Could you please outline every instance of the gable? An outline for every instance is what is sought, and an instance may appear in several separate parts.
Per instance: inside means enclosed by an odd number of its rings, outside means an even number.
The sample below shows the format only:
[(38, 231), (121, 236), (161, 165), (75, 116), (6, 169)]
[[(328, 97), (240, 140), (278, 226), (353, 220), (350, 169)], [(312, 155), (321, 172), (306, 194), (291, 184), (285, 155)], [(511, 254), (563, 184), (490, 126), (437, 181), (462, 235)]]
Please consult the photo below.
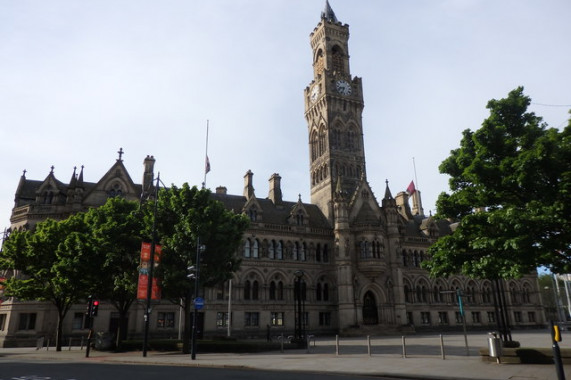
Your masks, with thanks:
[(379, 225), (380, 223), (382, 213), (381, 209), (374, 196), (368, 183), (364, 181), (361, 181), (360, 185), (353, 195), (349, 206), (350, 208), (349, 218), (352, 223), (374, 225)]
[(129, 200), (138, 200), (141, 193), (141, 186), (135, 185), (123, 164), (119, 159), (109, 170), (85, 195), (83, 203), (87, 206), (98, 206), (104, 204), (107, 198), (115, 196), (122, 196)]

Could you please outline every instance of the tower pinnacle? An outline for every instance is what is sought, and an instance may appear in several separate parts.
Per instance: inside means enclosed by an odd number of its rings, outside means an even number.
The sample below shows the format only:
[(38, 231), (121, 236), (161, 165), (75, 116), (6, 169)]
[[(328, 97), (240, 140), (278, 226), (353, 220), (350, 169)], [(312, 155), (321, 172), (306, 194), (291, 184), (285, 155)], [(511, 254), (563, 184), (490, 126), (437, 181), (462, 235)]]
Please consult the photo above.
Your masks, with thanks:
[(321, 14), (321, 18), (326, 20), (327, 21), (336, 23), (339, 21), (338, 20), (328, 1), (329, 0), (326, 0), (325, 8), (324, 9)]

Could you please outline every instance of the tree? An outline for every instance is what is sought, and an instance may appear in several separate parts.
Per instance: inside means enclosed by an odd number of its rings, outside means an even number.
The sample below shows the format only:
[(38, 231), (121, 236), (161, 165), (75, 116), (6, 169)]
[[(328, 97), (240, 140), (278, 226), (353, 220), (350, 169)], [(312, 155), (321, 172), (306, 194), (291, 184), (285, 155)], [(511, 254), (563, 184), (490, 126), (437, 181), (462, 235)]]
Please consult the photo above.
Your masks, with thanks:
[(526, 110), (532, 100), (523, 94), (523, 88), (519, 87), (509, 93), (506, 99), (488, 101), (490, 115), (476, 132), (465, 130), (460, 145), (439, 167), (441, 173), (450, 175), (449, 183), (452, 194), (441, 193), (437, 202), (437, 217), (453, 220), (453, 233), (438, 240), (429, 250), (431, 258), (424, 265), (432, 276), (447, 276), (460, 273), (470, 277), (494, 279), (520, 277), (533, 271), (539, 266), (547, 266), (551, 271), (562, 273), (571, 271), (571, 259), (569, 255), (571, 240), (571, 227), (569, 218), (571, 211), (571, 123), (562, 131), (547, 127), (540, 117)]
[(119, 322), (116, 339), (117, 347), (126, 336), (128, 319), (128, 312), (136, 297), (138, 277), (138, 267), (140, 263), (140, 251), (144, 226), (142, 216), (139, 211), (139, 204), (119, 197), (108, 198), (103, 206), (91, 209), (85, 214), (85, 222), (92, 236), (95, 246), (97, 260), (91, 269), (97, 271), (92, 293), (99, 298), (110, 301), (119, 314)]
[(56, 350), (61, 352), (62, 342), (62, 326), (64, 318), (72, 305), (86, 298), (91, 286), (92, 281), (90, 277), (94, 255), (93, 243), (81, 216), (73, 216), (65, 220), (61, 221), (48, 220), (38, 223), (34, 231), (15, 231), (11, 233), (4, 245), (0, 259), (0, 268), (15, 270), (15, 275), (5, 281), (5, 292), (7, 296), (28, 300), (50, 301), (55, 305), (58, 315), (56, 335)]
[[(167, 190), (161, 190), (159, 194), (156, 223), (159, 239), (162, 245), (162, 255), (157, 270), (157, 275), (161, 282), (163, 296), (176, 302), (182, 301), (185, 317), (183, 347), (183, 353), (189, 353), (190, 331), (190, 313), (195, 283), (188, 268), (194, 265), (196, 267), (197, 250), (199, 246), (205, 246), (200, 258), (200, 286), (213, 286), (229, 279), (234, 271), (238, 269), (240, 261), (234, 254), (240, 245), (244, 233), (250, 222), (245, 216), (226, 209), (223, 204), (213, 199), (209, 190), (200, 190), (185, 183), (180, 189), (174, 186)], [(153, 214), (148, 209), (146, 218), (152, 218)]]

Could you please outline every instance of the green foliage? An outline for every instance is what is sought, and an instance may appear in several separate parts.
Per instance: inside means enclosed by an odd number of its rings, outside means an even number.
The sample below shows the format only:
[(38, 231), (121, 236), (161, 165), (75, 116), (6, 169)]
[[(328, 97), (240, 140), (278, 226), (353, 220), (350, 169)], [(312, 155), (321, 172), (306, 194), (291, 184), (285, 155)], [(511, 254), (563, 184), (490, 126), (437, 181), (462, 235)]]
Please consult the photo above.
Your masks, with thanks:
[(487, 105), (490, 115), (476, 132), (465, 130), (460, 144), (439, 167), (441, 173), (450, 175), (449, 183), (451, 194), (441, 193), (437, 202), (437, 217), (458, 221), (453, 234), (442, 238), (429, 249), (432, 259), (424, 264), (433, 276), (447, 276), (457, 273), (480, 278), (516, 278), (531, 272), (537, 267), (543, 265), (555, 272), (571, 272), (571, 260), (569, 253), (571, 238), (571, 227), (569, 217), (571, 210), (570, 194), (571, 186), (571, 123), (562, 131), (547, 127), (540, 117), (526, 110), (531, 101), (520, 87), (510, 92), (506, 99), (492, 100)]
[[(196, 187), (190, 188), (188, 184), (184, 184), (181, 188), (174, 187), (160, 192), (157, 210), (157, 226), (163, 254), (157, 272), (161, 279), (164, 295), (175, 299), (186, 298), (194, 286), (194, 281), (188, 278), (187, 268), (196, 264), (197, 244), (203, 245), (205, 249), (201, 255), (200, 278), (202, 286), (212, 286), (230, 278), (232, 273), (239, 267), (240, 261), (234, 254), (240, 245), (244, 232), (248, 226), (248, 219), (244, 216), (225, 209), (223, 204), (212, 199), (209, 190), (200, 190)], [(148, 212), (148, 218), (153, 216)]]
[(61, 221), (47, 220), (37, 224), (35, 231), (13, 232), (8, 238), (0, 256), (0, 266), (5, 269), (14, 269), (16, 274), (5, 282), (5, 294), (24, 300), (34, 300), (49, 301), (54, 304), (58, 312), (58, 317), (56, 349), (61, 351), (62, 321), (72, 305), (85, 298), (91, 285), (93, 270), (92, 266), (95, 253), (93, 241), (80, 214)]
[(138, 213), (138, 204), (117, 197), (108, 199), (105, 205), (91, 209), (85, 213), (79, 213), (61, 221), (48, 220), (38, 223), (34, 231), (16, 231), (11, 234), (5, 243), (0, 260), (0, 269), (16, 269), (19, 274), (6, 280), (5, 294), (25, 300), (39, 300), (52, 302), (57, 307), (59, 318), (58, 333), (61, 334), (61, 322), (72, 305), (82, 301), (89, 295), (111, 301), (120, 313), (120, 319), (126, 320), (127, 311), (136, 297), (137, 275), (143, 220)]
[(3, 268), (11, 268), (17, 270), (20, 275), (10, 278), (7, 282), (6, 295), (26, 300), (36, 300), (51, 301), (65, 312), (76, 301), (85, 297), (89, 282), (90, 265), (93, 257), (94, 249), (93, 242), (86, 232), (86, 227), (80, 217), (71, 217), (63, 221), (47, 220), (38, 224), (33, 232), (27, 231), (22, 232), (16, 231), (11, 234), (5, 244), (0, 261)]

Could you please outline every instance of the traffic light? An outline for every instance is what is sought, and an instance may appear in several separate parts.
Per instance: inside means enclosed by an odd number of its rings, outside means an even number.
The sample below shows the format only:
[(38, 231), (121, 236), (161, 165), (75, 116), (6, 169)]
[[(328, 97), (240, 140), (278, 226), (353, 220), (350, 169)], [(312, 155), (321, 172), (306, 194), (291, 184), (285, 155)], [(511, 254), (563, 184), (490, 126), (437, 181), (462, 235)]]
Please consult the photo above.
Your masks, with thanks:
[(94, 300), (92, 306), (91, 312), (91, 316), (97, 316), (98, 312), (99, 303), (101, 303), (97, 300)]
[(93, 301), (93, 297), (91, 296), (90, 295), (87, 299), (87, 306), (85, 314), (88, 316), (91, 316), (92, 314)]

